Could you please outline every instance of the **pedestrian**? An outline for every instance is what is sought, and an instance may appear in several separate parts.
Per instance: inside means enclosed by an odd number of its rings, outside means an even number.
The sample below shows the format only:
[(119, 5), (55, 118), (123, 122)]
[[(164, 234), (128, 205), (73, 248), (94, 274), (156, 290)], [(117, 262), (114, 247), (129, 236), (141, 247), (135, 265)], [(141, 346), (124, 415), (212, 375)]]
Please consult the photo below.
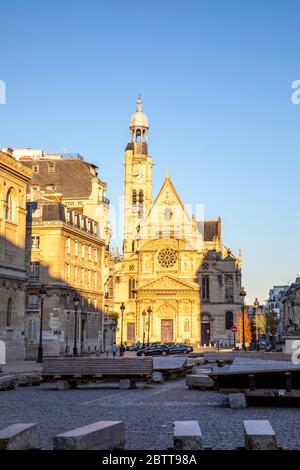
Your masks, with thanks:
[(116, 342), (114, 342), (111, 349), (112, 349), (113, 357), (115, 357), (117, 353), (118, 349), (118, 345), (117, 347)]
[(120, 348), (120, 356), (122, 357), (124, 355), (125, 351), (125, 346), (122, 344), (121, 343), (119, 350)]

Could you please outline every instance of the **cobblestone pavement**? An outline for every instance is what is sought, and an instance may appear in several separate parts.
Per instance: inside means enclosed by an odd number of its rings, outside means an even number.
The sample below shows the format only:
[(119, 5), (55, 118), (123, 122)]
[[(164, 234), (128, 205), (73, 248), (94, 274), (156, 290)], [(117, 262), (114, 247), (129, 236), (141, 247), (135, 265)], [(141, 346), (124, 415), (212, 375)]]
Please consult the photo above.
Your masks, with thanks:
[(116, 385), (93, 385), (75, 390), (59, 391), (51, 383), (36, 387), (27, 387), (19, 388), (14, 391), (0, 391), (0, 429), (17, 422), (37, 422), (40, 428), (42, 448), (51, 450), (53, 437), (59, 433), (100, 420), (121, 420), (125, 421), (126, 439), (126, 449), (166, 449), (172, 445), (172, 423), (176, 420), (199, 420), (203, 434), (204, 445), (217, 449), (229, 449), (243, 446), (243, 431), (242, 420), (247, 419), (269, 419), (275, 430), (280, 447), (291, 449), (300, 449), (300, 408), (270, 408), (252, 407), (240, 410), (231, 410), (224, 404), (225, 396), (214, 392), (204, 392), (186, 389), (183, 379), (152, 386), (140, 384), (136, 390), (119, 390)]

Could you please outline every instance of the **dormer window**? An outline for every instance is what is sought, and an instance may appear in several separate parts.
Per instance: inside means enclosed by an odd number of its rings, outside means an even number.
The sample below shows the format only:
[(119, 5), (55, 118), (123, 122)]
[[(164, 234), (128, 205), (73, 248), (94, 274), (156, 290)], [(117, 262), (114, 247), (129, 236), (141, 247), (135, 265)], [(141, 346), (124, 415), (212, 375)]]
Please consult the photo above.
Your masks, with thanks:
[(32, 168), (33, 173), (35, 173), (35, 174), (39, 173), (39, 165), (38, 164), (34, 164)]
[(55, 173), (55, 164), (54, 162), (50, 162), (49, 164), (48, 162), (48, 172), (51, 173)]

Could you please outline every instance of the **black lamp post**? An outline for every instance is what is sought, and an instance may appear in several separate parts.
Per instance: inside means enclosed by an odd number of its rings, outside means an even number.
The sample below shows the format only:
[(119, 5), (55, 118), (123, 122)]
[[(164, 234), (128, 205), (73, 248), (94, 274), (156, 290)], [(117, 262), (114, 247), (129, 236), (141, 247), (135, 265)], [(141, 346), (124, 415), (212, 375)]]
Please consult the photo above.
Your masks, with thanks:
[(123, 302), (122, 303), (120, 307), (121, 313), (121, 345), (123, 345), (123, 320), (125, 308), (125, 306)]
[(145, 322), (146, 312), (144, 309), (142, 313), (143, 319), (143, 349), (145, 346)]
[(66, 311), (66, 340), (65, 355), (68, 356), (69, 354), (69, 343), (68, 345), (69, 339), (70, 325), (69, 321), (70, 317), (70, 311)]
[(47, 293), (46, 289), (45, 288), (42, 284), (39, 290), (40, 302), (40, 330), (39, 341), (37, 362), (42, 364), (43, 360), (43, 346), (42, 341), (43, 321), (43, 312), (44, 298)]
[(80, 297), (76, 292), (73, 299), (73, 301), (75, 308), (75, 319), (74, 336), (73, 356), (78, 356), (77, 341), (77, 337), (78, 319), (78, 305), (80, 301)]
[(246, 350), (245, 339), (245, 298), (247, 294), (246, 293), (243, 287), (242, 288), (240, 294), (240, 295), (242, 302), (242, 348), (244, 352)]
[(149, 306), (147, 310), (148, 314), (148, 335), (147, 346), (149, 346), (150, 338), (150, 316), (152, 312), (152, 310), (150, 306)]

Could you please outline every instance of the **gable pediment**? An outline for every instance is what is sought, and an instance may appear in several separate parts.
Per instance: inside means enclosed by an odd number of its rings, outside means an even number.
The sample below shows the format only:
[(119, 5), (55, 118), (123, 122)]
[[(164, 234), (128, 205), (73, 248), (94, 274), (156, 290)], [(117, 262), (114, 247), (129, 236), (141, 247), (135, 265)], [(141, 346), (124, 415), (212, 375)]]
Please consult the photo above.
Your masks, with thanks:
[(144, 284), (140, 286), (139, 290), (142, 291), (160, 290), (161, 291), (171, 290), (182, 291), (192, 291), (199, 290), (199, 287), (197, 283), (188, 282), (181, 280), (179, 280), (169, 275), (165, 275), (158, 279)]

